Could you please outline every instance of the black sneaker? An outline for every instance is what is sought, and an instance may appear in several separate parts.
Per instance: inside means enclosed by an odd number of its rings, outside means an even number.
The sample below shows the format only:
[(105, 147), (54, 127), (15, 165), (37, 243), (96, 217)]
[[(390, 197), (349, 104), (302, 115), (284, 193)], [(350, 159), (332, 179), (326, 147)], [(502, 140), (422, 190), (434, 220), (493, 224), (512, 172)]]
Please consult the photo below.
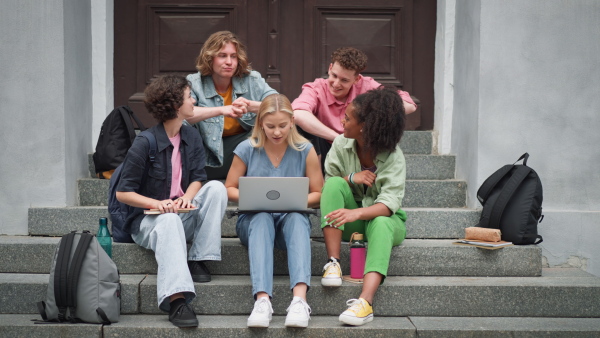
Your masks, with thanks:
[(184, 304), (178, 304), (176, 308), (170, 311), (169, 320), (174, 325), (181, 328), (188, 327), (198, 327), (199, 323), (195, 313), (191, 306), (188, 304), (182, 303)]
[(211, 276), (209, 271), (203, 261), (188, 261), (188, 264), (191, 275), (194, 282), (201, 283), (210, 282), (211, 280)]

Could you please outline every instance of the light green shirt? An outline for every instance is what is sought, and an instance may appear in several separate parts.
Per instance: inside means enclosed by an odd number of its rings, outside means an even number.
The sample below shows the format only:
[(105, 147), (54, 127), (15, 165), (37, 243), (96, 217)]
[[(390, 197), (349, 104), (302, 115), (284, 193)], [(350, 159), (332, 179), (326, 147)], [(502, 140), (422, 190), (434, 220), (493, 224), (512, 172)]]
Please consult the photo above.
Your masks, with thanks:
[[(355, 200), (362, 203), (362, 207), (368, 207), (378, 203), (382, 203), (388, 207), (392, 213), (396, 213), (401, 207), (402, 200), (404, 195), (405, 187), (406, 169), (405, 158), (398, 144), (393, 152), (383, 152), (377, 155), (374, 162), (377, 168), (375, 172), (377, 176), (375, 182), (372, 187), (368, 187), (365, 193), (363, 184), (349, 184)], [(328, 152), (325, 163), (325, 179), (332, 177), (345, 177), (354, 172), (361, 172), (361, 167), (360, 162), (356, 152), (356, 141), (340, 135), (333, 142), (331, 150)]]

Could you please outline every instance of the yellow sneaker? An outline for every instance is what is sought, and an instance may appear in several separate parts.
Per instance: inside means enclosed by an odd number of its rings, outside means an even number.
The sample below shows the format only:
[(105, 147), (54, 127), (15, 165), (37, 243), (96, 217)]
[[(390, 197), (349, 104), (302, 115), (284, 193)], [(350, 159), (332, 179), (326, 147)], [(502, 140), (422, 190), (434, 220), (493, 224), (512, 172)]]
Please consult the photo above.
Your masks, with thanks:
[(324, 286), (342, 286), (342, 274), (341, 267), (339, 263), (335, 258), (331, 257), (331, 261), (326, 264), (323, 269), (324, 273), (321, 280), (321, 284)]
[(363, 325), (373, 320), (373, 312), (372, 307), (363, 297), (358, 299), (351, 299), (347, 301), (348, 309), (342, 313), (339, 317), (339, 321), (346, 324), (350, 325), (357, 326)]

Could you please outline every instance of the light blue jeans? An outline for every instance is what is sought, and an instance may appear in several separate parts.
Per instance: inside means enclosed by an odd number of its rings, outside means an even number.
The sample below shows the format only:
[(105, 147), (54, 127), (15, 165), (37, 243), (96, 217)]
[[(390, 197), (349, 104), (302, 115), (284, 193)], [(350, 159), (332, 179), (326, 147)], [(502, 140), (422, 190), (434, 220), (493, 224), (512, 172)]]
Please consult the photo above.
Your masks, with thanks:
[[(203, 260), (221, 260), (221, 224), (227, 204), (227, 193), (223, 184), (218, 181), (210, 181), (203, 185), (194, 198), (192, 204), (198, 208), (188, 213), (167, 213), (159, 215), (149, 215), (143, 218), (138, 234), (132, 235), (133, 240), (140, 246), (154, 251), (158, 266), (157, 279), (157, 297), (159, 308), (164, 311), (170, 311), (169, 296), (179, 293), (183, 293), (188, 303), (195, 297), (195, 289), (187, 263), (188, 260), (198, 261)], [(186, 241), (191, 241), (191, 247), (188, 254)]]
[(236, 226), (236, 231), (240, 240), (248, 249), (250, 264), (250, 271), (254, 298), (258, 292), (265, 292), (272, 298), (273, 280), (273, 249), (287, 250), (288, 268), (290, 276), (290, 290), (299, 283), (304, 283), (310, 286), (311, 268), (310, 223), (307, 215), (296, 213), (258, 213), (254, 214), (243, 214), (239, 216)]

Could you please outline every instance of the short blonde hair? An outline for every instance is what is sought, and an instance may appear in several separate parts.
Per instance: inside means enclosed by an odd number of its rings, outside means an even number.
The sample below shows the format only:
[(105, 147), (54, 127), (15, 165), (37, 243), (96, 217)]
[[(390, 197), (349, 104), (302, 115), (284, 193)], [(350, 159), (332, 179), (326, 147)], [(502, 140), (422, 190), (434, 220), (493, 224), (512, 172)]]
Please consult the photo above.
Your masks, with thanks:
[(238, 64), (234, 76), (242, 77), (242, 76), (250, 73), (251, 67), (248, 60), (245, 46), (236, 35), (229, 31), (220, 31), (212, 34), (204, 43), (196, 60), (196, 69), (204, 76), (209, 76), (213, 74), (213, 59), (223, 47), (228, 43), (232, 43), (235, 47), (237, 52)]
[[(273, 94), (266, 97), (262, 102), (260, 106), (250, 140), (251, 145), (256, 148), (260, 148), (264, 147), (267, 138), (265, 133), (261, 126), (264, 119), (267, 114), (273, 114), (277, 112), (284, 112), (290, 115), (290, 120), (293, 116), (293, 110), (289, 100), (284, 94)], [(289, 146), (298, 151), (304, 150), (310, 142), (305, 138), (299, 134), (294, 124), (292, 124), (287, 137), (287, 142)]]

